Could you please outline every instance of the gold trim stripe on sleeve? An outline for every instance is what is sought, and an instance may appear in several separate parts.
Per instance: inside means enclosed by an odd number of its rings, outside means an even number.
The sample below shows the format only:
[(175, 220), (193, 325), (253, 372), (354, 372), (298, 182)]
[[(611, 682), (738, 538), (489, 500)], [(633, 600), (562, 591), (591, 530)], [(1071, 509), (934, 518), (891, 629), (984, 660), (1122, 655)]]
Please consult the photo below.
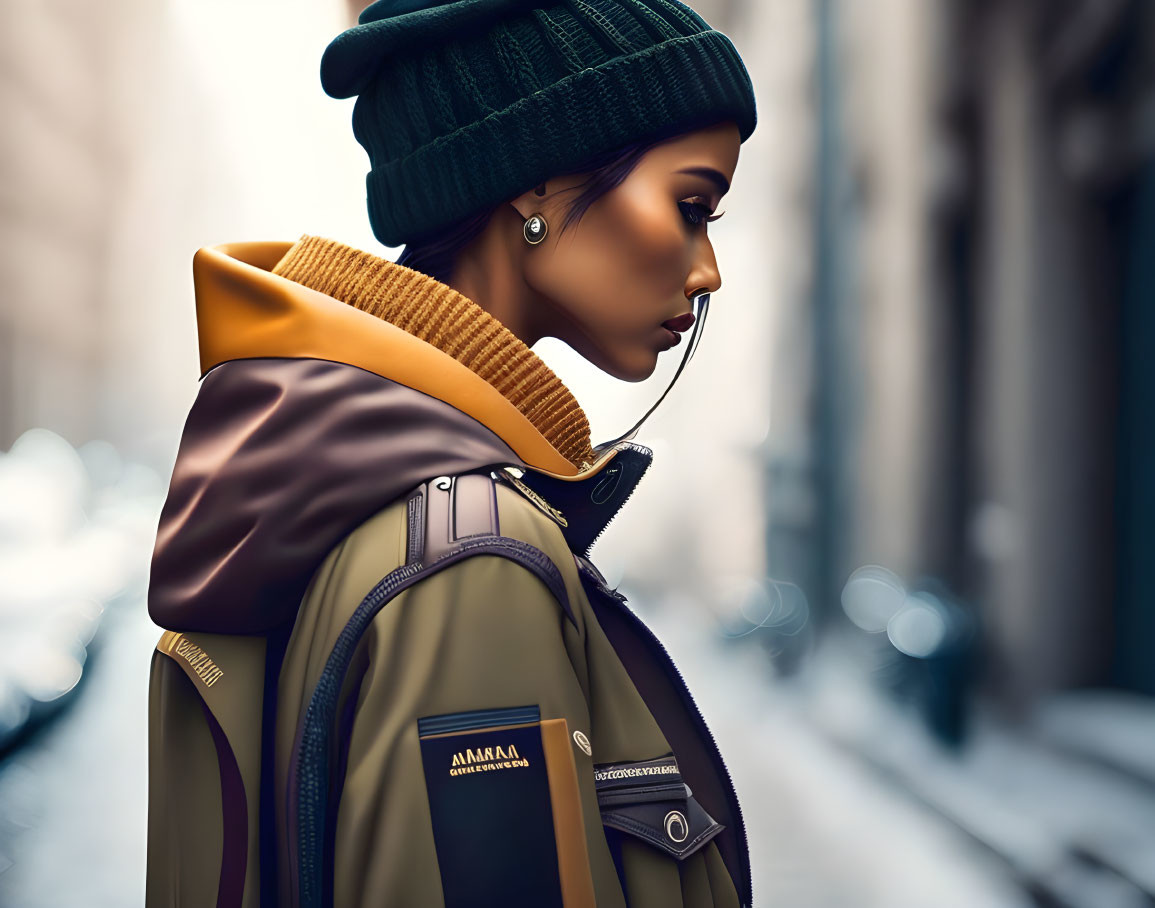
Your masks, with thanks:
[(558, 859), (559, 874), (564, 908), (596, 908), (594, 889), (576, 769), (566, 719), (541, 720), (541, 733), (549, 786)]

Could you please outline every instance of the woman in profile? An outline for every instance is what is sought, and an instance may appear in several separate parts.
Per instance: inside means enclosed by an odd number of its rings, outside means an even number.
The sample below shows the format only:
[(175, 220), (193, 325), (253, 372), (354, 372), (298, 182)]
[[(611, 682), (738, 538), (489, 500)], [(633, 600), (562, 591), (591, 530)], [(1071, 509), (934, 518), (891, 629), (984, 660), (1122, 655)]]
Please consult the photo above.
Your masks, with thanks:
[(737, 907), (751, 904), (749, 853), (738, 800), (714, 741), (666, 651), (589, 561), (590, 548), (648, 468), (651, 452), (626, 435), (594, 447), (581, 405), (530, 347), (555, 336), (615, 378), (640, 382), (692, 326), (684, 366), (721, 279), (707, 230), (757, 118), (749, 77), (731, 42), (678, 0), (377, 0), (326, 49), (320, 72), (326, 93), (356, 100), (353, 132), (369, 154), (368, 213), (376, 238), (405, 250), (397, 263), (322, 237), (204, 247), (193, 258), (202, 380), (186, 425), (158, 532), (149, 595), (150, 616), (166, 630), (152, 659), (148, 905)]

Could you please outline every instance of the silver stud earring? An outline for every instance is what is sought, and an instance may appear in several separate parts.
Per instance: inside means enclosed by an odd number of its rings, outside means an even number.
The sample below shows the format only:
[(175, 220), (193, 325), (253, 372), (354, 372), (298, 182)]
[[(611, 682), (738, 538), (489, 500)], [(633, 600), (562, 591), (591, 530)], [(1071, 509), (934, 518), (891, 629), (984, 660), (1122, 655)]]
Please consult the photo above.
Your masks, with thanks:
[(535, 214), (526, 220), (523, 226), (523, 233), (526, 241), (531, 245), (536, 245), (542, 242), (545, 238), (548, 232), (548, 225), (543, 216), (539, 214)]

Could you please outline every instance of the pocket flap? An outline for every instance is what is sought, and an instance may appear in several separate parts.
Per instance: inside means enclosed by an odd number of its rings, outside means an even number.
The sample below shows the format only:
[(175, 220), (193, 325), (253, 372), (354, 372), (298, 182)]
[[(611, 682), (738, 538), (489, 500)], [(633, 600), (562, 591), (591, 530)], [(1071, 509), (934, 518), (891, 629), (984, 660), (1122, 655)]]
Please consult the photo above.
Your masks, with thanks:
[(602, 811), (602, 820), (604, 825), (640, 838), (680, 861), (692, 855), (722, 831), (725, 827), (713, 819), (686, 790), (688, 795), (683, 798), (618, 805)]
[(673, 753), (655, 759), (618, 763), (597, 764), (594, 768), (597, 794), (603, 825), (640, 838), (679, 860), (683, 860), (698, 850), (725, 828), (711, 817), (693, 797), (689, 786), (684, 784)]

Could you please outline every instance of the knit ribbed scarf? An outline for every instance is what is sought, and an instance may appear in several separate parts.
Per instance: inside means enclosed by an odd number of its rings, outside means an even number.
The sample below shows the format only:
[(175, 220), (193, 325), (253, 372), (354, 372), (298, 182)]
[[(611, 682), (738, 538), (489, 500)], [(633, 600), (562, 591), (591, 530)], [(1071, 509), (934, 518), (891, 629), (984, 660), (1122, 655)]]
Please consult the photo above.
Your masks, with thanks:
[(594, 460), (589, 422), (582, 408), (563, 382), (523, 341), (476, 303), (449, 286), (425, 274), (333, 240), (304, 235), (273, 268), (273, 273), (343, 302), (390, 323), (451, 356), (491, 385), (516, 407), (563, 456), (580, 469)]

